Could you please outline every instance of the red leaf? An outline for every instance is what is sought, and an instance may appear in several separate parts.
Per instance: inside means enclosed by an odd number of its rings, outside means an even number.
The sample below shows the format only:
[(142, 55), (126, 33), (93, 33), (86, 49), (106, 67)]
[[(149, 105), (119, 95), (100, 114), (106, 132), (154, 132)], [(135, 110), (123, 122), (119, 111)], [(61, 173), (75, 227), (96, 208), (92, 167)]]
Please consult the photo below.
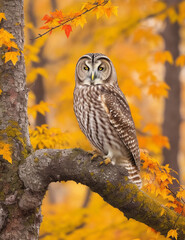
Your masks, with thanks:
[(62, 30), (64, 30), (67, 37), (68, 38), (70, 34), (71, 30), (72, 32), (72, 27), (69, 25), (64, 25), (62, 28)]
[(47, 23), (53, 20), (53, 17), (50, 17), (50, 16), (46, 14), (42, 19), (44, 21), (46, 22), (44, 23)]
[(60, 11), (56, 10), (55, 12), (51, 12), (51, 14), (54, 18), (58, 18), (63, 19), (63, 15), (61, 9)]

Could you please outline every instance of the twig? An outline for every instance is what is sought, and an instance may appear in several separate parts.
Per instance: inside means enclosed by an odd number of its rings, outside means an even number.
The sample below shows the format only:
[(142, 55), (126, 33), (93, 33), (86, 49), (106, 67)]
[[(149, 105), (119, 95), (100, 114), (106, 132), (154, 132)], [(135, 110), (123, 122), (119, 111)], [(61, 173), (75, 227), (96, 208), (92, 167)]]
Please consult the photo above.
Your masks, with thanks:
[(56, 26), (49, 29), (49, 30), (42, 34), (38, 34), (38, 36), (33, 39), (37, 39), (49, 33), (53, 30), (60, 27), (61, 26), (65, 25), (66, 23), (70, 22), (79, 17), (91, 11), (100, 6), (103, 6), (107, 4), (108, 2), (108, 0), (105, 0), (103, 3), (99, 4), (95, 3), (97, 2), (93, 3), (96, 4), (95, 6), (91, 8), (86, 10), (82, 13), (79, 15), (72, 18), (70, 18), (64, 22)]

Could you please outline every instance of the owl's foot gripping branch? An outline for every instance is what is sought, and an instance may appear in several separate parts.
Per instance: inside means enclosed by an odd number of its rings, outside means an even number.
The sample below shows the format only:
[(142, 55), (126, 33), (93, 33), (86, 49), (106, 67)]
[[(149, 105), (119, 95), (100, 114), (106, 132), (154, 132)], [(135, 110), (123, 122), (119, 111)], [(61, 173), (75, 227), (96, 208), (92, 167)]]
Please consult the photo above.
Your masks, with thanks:
[(127, 172), (119, 167), (111, 165), (99, 165), (100, 158), (91, 162), (92, 155), (80, 149), (54, 150), (55, 149), (44, 149), (37, 151), (33, 154), (29, 156), (24, 164), (20, 166), (19, 173), (20, 177), (24, 183), (26, 191), (19, 203), (21, 208), (28, 210), (40, 205), (48, 186), (52, 182), (73, 180), (78, 183), (81, 183), (90, 187), (92, 191), (97, 193), (107, 202), (124, 213), (127, 218), (131, 218), (144, 223), (164, 235), (166, 235), (169, 230), (174, 229), (178, 229), (178, 239), (180, 240), (185, 239), (185, 218), (176, 213), (150, 197), (136, 186), (128, 181)]

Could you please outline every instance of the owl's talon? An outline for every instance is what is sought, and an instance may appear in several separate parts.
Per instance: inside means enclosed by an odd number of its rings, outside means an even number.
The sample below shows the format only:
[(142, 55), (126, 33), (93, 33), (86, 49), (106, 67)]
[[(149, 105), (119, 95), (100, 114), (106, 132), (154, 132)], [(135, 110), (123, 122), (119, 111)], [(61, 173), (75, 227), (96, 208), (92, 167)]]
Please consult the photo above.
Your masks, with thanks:
[(104, 161), (101, 161), (99, 164), (99, 166), (103, 165), (104, 163)]
[(91, 161), (92, 161), (99, 156), (96, 152), (95, 154), (93, 154), (92, 158), (91, 156)]
[(100, 166), (104, 164), (107, 165), (110, 163), (111, 163), (111, 162), (110, 158), (107, 158), (105, 159), (99, 163)]
[(111, 164), (111, 162), (110, 158), (108, 158), (104, 159), (105, 166), (106, 164), (107, 166), (110, 162)]

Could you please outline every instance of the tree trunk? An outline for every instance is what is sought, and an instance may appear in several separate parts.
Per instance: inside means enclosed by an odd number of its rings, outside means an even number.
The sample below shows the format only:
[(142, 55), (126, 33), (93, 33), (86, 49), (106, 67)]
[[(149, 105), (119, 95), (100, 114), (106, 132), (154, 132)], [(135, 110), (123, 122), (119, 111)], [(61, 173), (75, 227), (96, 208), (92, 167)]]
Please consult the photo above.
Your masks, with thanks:
[[(26, 212), (20, 209), (18, 202), (22, 195), (24, 190), (24, 186), (18, 175), (18, 169), (19, 165), (29, 154), (31, 150), (28, 132), (27, 105), (27, 91), (25, 81), (25, 67), (23, 54), (20, 52), (20, 57), (15, 66), (9, 61), (7, 64), (1, 63), (0, 68), (0, 88), (2, 89), (2, 93), (0, 96), (0, 140), (7, 143), (11, 144), (13, 154), (12, 155), (12, 164), (9, 163), (0, 156), (0, 234), (0, 239), (7, 240), (13, 239), (16, 240), (32, 240), (37, 239), (40, 222), (39, 208), (36, 214), (36, 207), (33, 211)], [(23, 0), (18, 0), (14, 1), (10, 0), (0, 0), (0, 11), (5, 13), (7, 20), (1, 20), (1, 27), (12, 33), (19, 48), (22, 52), (24, 45), (24, 34), (23, 30), (24, 26), (24, 21)], [(4, 53), (3, 47), (1, 49), (1, 60)]]
[[(38, 74), (33, 86), (33, 91), (35, 95), (36, 99), (36, 104), (38, 104), (42, 101), (45, 101), (45, 95), (44, 78), (42, 75)], [(28, 13), (30, 23), (31, 21), (35, 28), (37, 27), (37, 23), (34, 9), (34, 2), (33, 0), (29, 0)], [(38, 57), (40, 61), (38, 62), (33, 62), (32, 65), (33, 68), (42, 68), (45, 66), (46, 62), (43, 52), (44, 52), (44, 46), (42, 46), (38, 55)], [(35, 124), (35, 126), (41, 126), (42, 124), (46, 124), (47, 122), (46, 116), (38, 112), (37, 112)], [(32, 29), (29, 29), (30, 40), (30, 44), (33, 45), (35, 41), (34, 38), (34, 33)]]
[[(180, 132), (179, 134), (180, 126), (180, 72), (180, 68), (170, 64), (166, 62), (166, 67), (165, 82), (170, 86), (169, 97), (165, 101), (164, 116), (164, 120), (162, 128), (163, 130), (163, 135), (168, 136), (171, 148), (169, 149), (163, 148), (164, 164), (169, 164), (172, 169), (179, 173), (178, 158), (179, 146)], [(167, 18), (166, 22), (166, 26), (164, 31), (162, 35), (164, 39), (166, 50), (170, 51), (172, 55), (174, 60), (179, 56), (179, 45), (180, 41), (179, 28), (180, 28), (178, 22), (172, 23)], [(178, 187), (174, 185), (172, 190), (176, 191)], [(171, 4), (172, 0), (166, 0), (167, 4)], [(175, 178), (179, 179), (179, 174), (178, 177), (175, 173)], [(175, 2), (180, 2), (179, 0)]]

